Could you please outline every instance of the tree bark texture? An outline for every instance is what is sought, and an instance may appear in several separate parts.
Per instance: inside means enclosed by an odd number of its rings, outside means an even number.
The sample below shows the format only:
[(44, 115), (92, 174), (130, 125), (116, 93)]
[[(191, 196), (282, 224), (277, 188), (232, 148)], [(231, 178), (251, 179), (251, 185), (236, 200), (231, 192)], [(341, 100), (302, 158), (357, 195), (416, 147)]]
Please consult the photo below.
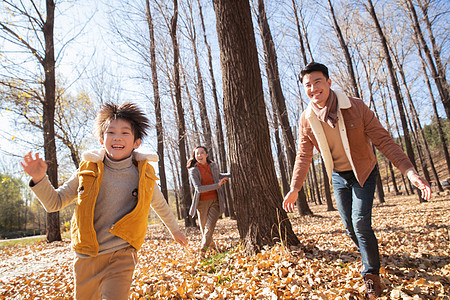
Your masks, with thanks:
[[(270, 95), (272, 102), (276, 109), (280, 126), (281, 126), (286, 147), (287, 157), (289, 168), (293, 171), (295, 162), (296, 150), (295, 143), (290, 125), (285, 99), (282, 91), (280, 78), (279, 74), (277, 57), (275, 47), (266, 15), (264, 5), (264, 0), (258, 0), (258, 20), (263, 44)], [(302, 207), (302, 211), (301, 215), (312, 215), (312, 211), (310, 209), (306, 200), (306, 196), (303, 188), (299, 191), (299, 196), (297, 200), (298, 207)]]
[[(397, 118), (394, 118), (394, 122), (397, 133), (399, 137), (399, 139), (398, 137), (399, 143), (403, 150), (405, 148), (404, 143), (404, 138), (401, 137), (400, 131)], [(402, 173), (402, 181), (404, 185), (407, 196), (408, 194), (409, 196), (412, 191), (412, 185), (410, 181), (408, 180), (406, 181)], [(389, 89), (387, 89), (388, 93), (388, 98), (390, 103), (390, 107), (393, 113), (395, 111), (393, 102), (392, 97), (389, 91)], [(409, 190), (408, 188), (409, 186)]]
[[(391, 81), (398, 107), (400, 118), (402, 124), (403, 134), (405, 142), (406, 152), (413, 165), (415, 169), (417, 169), (414, 152), (412, 146), (411, 140), (409, 135), (408, 124), (406, 118), (401, 94), (399, 85), (396, 78), (395, 69), (391, 57), (387, 41), (380, 24), (373, 4), (372, 0), (368, 0), (369, 8), (369, 12), (373, 20), (378, 34), (381, 42)], [(423, 202), (423, 200), (419, 194), (419, 200)]]
[[(399, 195), (400, 193), (398, 189), (397, 183), (395, 177), (394, 169), (392, 164), (386, 157), (385, 162), (389, 169), (389, 172), (391, 176), (393, 187), (395, 195)], [(387, 124), (387, 129), (390, 135), (392, 136), (392, 131), (390, 125), (386, 101), (384, 94), (382, 94), (382, 102), (384, 110), (386, 123)], [(389, 188), (389, 183), (387, 184)], [(388, 180), (386, 181), (389, 182)]]
[(414, 5), (411, 0), (406, 0), (406, 3), (409, 10), (413, 25), (414, 30), (421, 44), (428, 62), (429, 67), (433, 78), (440, 95), (447, 117), (450, 121), (450, 89), (448, 84), (445, 78), (445, 73), (439, 71), (434, 63), (432, 55), (430, 50), (426, 42), (420, 26), (419, 20), (415, 9)]
[(326, 170), (324, 162), (322, 157), (320, 155), (321, 163), (321, 167), (323, 178), (325, 193), (326, 200), (327, 206), (327, 211), (335, 211), (335, 208), (333, 207), (333, 203), (331, 195), (331, 190), (329, 182), (329, 179)]
[(179, 186), (178, 182), (180, 177), (179, 170), (178, 166), (176, 162), (176, 154), (173, 146), (169, 150), (168, 156), (170, 165), (171, 165), (173, 178), (174, 186), (174, 194), (176, 202), (177, 214), (178, 219), (180, 220), (185, 217), (184, 216), (182, 210), (183, 210), (181, 206), (182, 205), (179, 200), (179, 194), (180, 194), (179, 190)]
[(160, 183), (161, 185), (161, 191), (167, 202), (168, 198), (167, 182), (165, 170), (164, 149), (164, 141), (162, 119), (161, 104), (159, 90), (159, 85), (157, 73), (156, 48), (155, 43), (153, 20), (151, 13), (150, 5), (149, 0), (146, 0), (146, 12), (147, 22), (149, 30), (150, 46), (149, 53), (150, 51), (150, 61), (152, 73), (152, 84), (154, 97), (154, 101), (156, 124), (155, 124), (157, 135), (157, 151), (159, 159), (158, 166)]
[[(56, 99), (56, 80), (54, 46), (54, 21), (55, 3), (51, 0), (47, 0), (46, 3), (47, 16), (43, 28), (45, 43), (45, 56), (43, 62), (43, 66), (45, 73), (44, 85), (45, 93), (45, 97), (43, 105), (43, 118), (44, 140), (44, 151), (45, 159), (48, 165), (47, 173), (50, 181), (56, 189), (58, 186), (57, 158), (55, 138), (55, 123), (54, 123)], [(52, 213), (47, 213), (47, 242), (61, 241), (59, 212)]]
[(232, 186), (235, 202), (238, 230), (248, 253), (259, 252), (264, 245), (271, 245), (280, 242), (296, 246), (299, 242), (293, 231), (286, 213), (282, 208), (282, 197), (276, 176), (270, 144), (269, 132), (260, 71), (250, 9), (249, 1), (238, 1), (216, 0), (213, 2), (216, 15), (223, 81), (224, 103), (224, 113), (227, 130), (228, 151), (230, 159), (230, 169), (233, 177)]
[(332, 5), (331, 0), (328, 0), (328, 2), (331, 14), (336, 35), (339, 41), (341, 47), (343, 51), (346, 62), (347, 70), (350, 77), (351, 89), (350, 89), (353, 93), (354, 97), (360, 98), (360, 95), (357, 82), (356, 77), (354, 70), (353, 63), (348, 47), (343, 35), (335, 14), (334, 9)]
[(301, 53), (302, 53), (302, 57), (304, 66), (306, 66), (308, 63), (306, 55), (305, 44), (304, 46), (303, 36), (300, 25), (300, 23), (298, 15), (297, 5), (295, 2), (295, 0), (292, 0), (292, 4), (295, 22), (296, 22), (296, 27), (299, 41)]
[(311, 172), (312, 183), (312, 187), (315, 191), (316, 197), (319, 205), (322, 205), (321, 194), (320, 196), (319, 188), (318, 179), (317, 181), (317, 176), (314, 159), (313, 160), (311, 164), (311, 168), (312, 174)]
[[(216, 117), (216, 135), (218, 147), (219, 161), (220, 167), (222, 173), (227, 173), (228, 171), (224, 138), (222, 120), (217, 92), (216, 83), (214, 76), (214, 73), (212, 59), (211, 48), (207, 40), (206, 31), (200, 0), (197, 0), (202, 28), (203, 32), (204, 42), (206, 46), (208, 55), (208, 64), (211, 81)], [(230, 185), (225, 185), (226, 199), (228, 212), (225, 214), (233, 219), (236, 219), (235, 213), (232, 195), (230, 189)]]
[[(423, 19), (425, 23), (429, 36), (433, 51), (433, 56), (435, 60), (436, 64), (437, 71), (439, 75), (439, 79), (442, 85), (442, 87), (445, 91), (444, 95), (445, 94), (447, 98), (444, 105), (447, 112), (450, 110), (449, 105), (450, 107), (450, 87), (446, 78), (446, 72), (445, 67), (442, 62), (441, 55), (440, 47), (438, 46), (432, 29), (432, 25), (430, 19), (428, 15), (428, 8), (430, 1), (423, 2), (422, 0), (418, 0), (418, 2), (423, 14)], [(447, 116), (448, 119), (448, 113)]]
[(275, 130), (274, 131), (275, 142), (277, 149), (277, 155), (280, 172), (282, 187), (282, 192), (285, 196), (290, 189), (288, 180), (288, 176), (286, 170), (286, 163), (284, 153), (279, 134), (279, 126), (276, 112), (274, 107), (272, 107), (273, 109), (273, 122)]
[(179, 50), (177, 38), (178, 1), (174, 0), (173, 2), (174, 6), (174, 13), (172, 18), (170, 32), (173, 48), (174, 85), (178, 123), (178, 144), (180, 157), (181, 181), (181, 191), (185, 222), (185, 227), (190, 227), (194, 226), (194, 223), (188, 212), (192, 202), (187, 168), (186, 143), (186, 133), (183, 104), (182, 106), (179, 66)]
[(212, 139), (212, 133), (209, 119), (207, 111), (205, 96), (203, 80), (203, 74), (202, 76), (200, 65), (197, 48), (196, 28), (194, 22), (194, 20), (191, 3), (188, 3), (190, 15), (188, 19), (190, 27), (188, 31), (189, 39), (191, 41), (194, 58), (194, 62), (196, 73), (197, 80), (196, 87), (197, 96), (199, 108), (204, 141), (205, 141), (205, 145), (209, 152), (209, 159), (214, 160), (213, 146)]
[[(440, 182), (435, 165), (433, 161), (429, 147), (420, 122), (418, 114), (413, 102), (411, 94), (409, 88), (407, 84), (406, 76), (403, 69), (403, 65), (399, 64), (399, 69), (403, 84), (405, 87), (410, 108), (410, 113), (413, 117), (414, 131), (420, 135), (421, 141), (423, 144), (423, 148), (424, 154), (429, 163), (439, 191), (443, 193), (443, 188)], [(420, 140), (418, 136), (416, 139), (418, 143), (418, 147), (420, 147)], [(427, 173), (429, 172), (425, 166), (424, 170), (424, 176), (425, 174), (425, 168)], [(425, 178), (431, 183), (431, 178)], [(426, 167), (429, 164), (425, 163)]]
[[(380, 172), (378, 172), (377, 177), (376, 193), (379, 201), (380, 203), (384, 203), (385, 201), (385, 194), (383, 188), (381, 176)], [(370, 102), (372, 106), (376, 117), (379, 119), (379, 117), (374, 101), (373, 97), (370, 97)], [(372, 151), (374, 152), (375, 156), (376, 157), (377, 157), (376, 153), (376, 149), (374, 145), (372, 143)], [(379, 168), (378, 159), (376, 163), (376, 167), (379, 171)]]
[(450, 157), (447, 144), (444, 133), (442, 127), (441, 122), (437, 108), (436, 102), (433, 93), (427, 70), (426, 62), (423, 56), (418, 35), (417, 31), (415, 31), (415, 42), (417, 49), (417, 51), (421, 61), (422, 69), (427, 87), (429, 92), (432, 105), (434, 114), (436, 120), (436, 124), (439, 135), (440, 140), (447, 166), (447, 171), (450, 176)]
[(192, 124), (192, 134), (194, 141), (195, 145), (199, 145), (203, 144), (201, 142), (200, 135), (195, 115), (195, 112), (192, 98), (187, 81), (185, 71), (183, 65), (184, 64), (180, 64), (180, 69), (181, 71), (184, 84), (184, 88), (186, 93), (187, 99), (187, 101), (189, 105), (189, 109), (188, 109)]

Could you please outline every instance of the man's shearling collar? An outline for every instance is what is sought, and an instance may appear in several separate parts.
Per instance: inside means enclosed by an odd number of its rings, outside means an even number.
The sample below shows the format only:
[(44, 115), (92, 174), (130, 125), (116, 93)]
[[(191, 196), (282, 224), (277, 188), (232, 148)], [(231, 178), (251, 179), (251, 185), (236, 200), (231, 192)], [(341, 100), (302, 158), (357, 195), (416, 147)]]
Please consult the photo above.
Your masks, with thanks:
[[(83, 153), (82, 156), (82, 160), (97, 163), (104, 160), (106, 153), (105, 149), (101, 147), (101, 149), (90, 150)], [(140, 153), (142, 152), (133, 151), (132, 154), (134, 160), (140, 162), (138, 161), (142, 161), (147, 160), (152, 162), (156, 162), (159, 160), (158, 155), (154, 154)]]
[[(333, 90), (335, 93), (337, 97), (338, 108), (341, 109), (347, 109), (351, 107), (351, 103), (347, 95), (345, 95), (342, 91), (334, 90)], [(308, 120), (311, 116), (312, 112), (311, 104), (308, 104), (308, 105), (305, 111), (305, 116)]]

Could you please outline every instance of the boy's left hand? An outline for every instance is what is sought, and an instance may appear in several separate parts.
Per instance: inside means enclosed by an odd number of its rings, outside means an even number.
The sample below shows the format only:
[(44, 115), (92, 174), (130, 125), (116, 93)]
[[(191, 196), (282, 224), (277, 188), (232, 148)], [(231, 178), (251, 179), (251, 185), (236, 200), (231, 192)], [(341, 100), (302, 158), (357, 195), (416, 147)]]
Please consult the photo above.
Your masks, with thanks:
[(180, 231), (173, 233), (173, 236), (174, 240), (183, 246), (186, 246), (188, 243), (188, 241), (184, 234)]

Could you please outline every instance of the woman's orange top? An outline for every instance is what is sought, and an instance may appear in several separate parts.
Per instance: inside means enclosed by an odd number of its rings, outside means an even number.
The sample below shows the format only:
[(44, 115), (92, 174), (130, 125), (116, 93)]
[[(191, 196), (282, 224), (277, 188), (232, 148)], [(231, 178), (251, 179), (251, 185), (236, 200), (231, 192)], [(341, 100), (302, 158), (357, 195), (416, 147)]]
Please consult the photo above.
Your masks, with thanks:
[[(211, 170), (209, 163), (205, 164), (201, 164), (197, 163), (197, 165), (196, 165), (200, 172), (201, 176), (201, 184), (204, 185), (209, 185), (214, 184), (214, 182)], [(218, 198), (217, 190), (211, 190), (213, 191), (203, 192), (205, 193), (200, 193), (200, 201), (210, 200), (211, 199)]]

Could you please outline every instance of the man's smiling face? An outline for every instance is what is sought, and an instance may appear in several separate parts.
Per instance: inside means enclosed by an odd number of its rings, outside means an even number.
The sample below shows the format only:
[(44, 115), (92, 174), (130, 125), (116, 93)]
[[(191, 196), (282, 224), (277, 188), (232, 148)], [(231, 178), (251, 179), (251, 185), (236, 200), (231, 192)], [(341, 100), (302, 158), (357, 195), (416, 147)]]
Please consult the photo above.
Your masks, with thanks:
[(323, 73), (319, 71), (315, 71), (304, 75), (302, 81), (305, 91), (307, 95), (317, 106), (321, 108), (325, 106), (330, 92), (331, 84), (331, 79), (327, 79)]
[(141, 140), (139, 139), (135, 140), (134, 133), (132, 129), (131, 125), (128, 121), (121, 119), (117, 119), (110, 122), (108, 127), (104, 134), (103, 138), (100, 142), (103, 146), (106, 151), (108, 157), (112, 160), (117, 161), (122, 160), (129, 157), (134, 149), (136, 149), (140, 146)]

